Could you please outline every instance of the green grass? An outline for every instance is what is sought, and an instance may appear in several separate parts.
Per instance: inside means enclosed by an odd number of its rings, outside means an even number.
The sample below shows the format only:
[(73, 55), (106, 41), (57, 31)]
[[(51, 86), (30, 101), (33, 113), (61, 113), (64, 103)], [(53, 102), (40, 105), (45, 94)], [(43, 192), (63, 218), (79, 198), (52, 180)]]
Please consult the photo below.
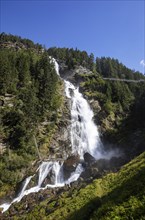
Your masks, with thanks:
[[(50, 198), (43, 201), (40, 204), (36, 205), (30, 213), (25, 213), (21, 215), (21, 219), (32, 219), (57, 220), (109, 220), (116, 219), (114, 220), (124, 219), (141, 220), (145, 219), (145, 152), (139, 156), (126, 165), (117, 173), (112, 173), (108, 174), (102, 178), (94, 180), (92, 183), (81, 189), (73, 188), (68, 191), (61, 194), (59, 196), (52, 200)], [(19, 217), (15, 217), (15, 219), (20, 219)]]

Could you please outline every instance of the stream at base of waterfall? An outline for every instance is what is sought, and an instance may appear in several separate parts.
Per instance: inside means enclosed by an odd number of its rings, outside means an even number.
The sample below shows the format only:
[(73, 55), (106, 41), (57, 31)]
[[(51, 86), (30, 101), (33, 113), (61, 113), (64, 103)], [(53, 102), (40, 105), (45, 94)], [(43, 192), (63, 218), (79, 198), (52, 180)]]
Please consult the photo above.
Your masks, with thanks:
[[(71, 83), (65, 80), (64, 79), (65, 87), (65, 92), (67, 97), (71, 102), (71, 133), (70, 131), (71, 137), (72, 155), (79, 155), (80, 161), (83, 161), (85, 152), (89, 154), (96, 159), (104, 158), (105, 156), (102, 152), (102, 143), (101, 143), (97, 127), (93, 121), (93, 113), (86, 99), (82, 95), (79, 91), (79, 88), (77, 88)], [(38, 178), (37, 185), (28, 189), (28, 186), (31, 180), (36, 174), (32, 176), (27, 177), (23, 183), (22, 189), (17, 197), (13, 199), (11, 203), (5, 203), (0, 206), (4, 210), (1, 212), (5, 212), (13, 203), (18, 202), (26, 195), (37, 192), (42, 189), (60, 187), (62, 187), (75, 181), (79, 178), (84, 169), (81, 162), (78, 164), (75, 170), (71, 174), (69, 178), (64, 180), (63, 173), (63, 162), (55, 161), (51, 161), (47, 162), (42, 162), (37, 170)], [(44, 185), (44, 181), (52, 172), (54, 176), (53, 183)], [(54, 63), (55, 69), (59, 76), (59, 67), (56, 61), (52, 57), (52, 62)]]

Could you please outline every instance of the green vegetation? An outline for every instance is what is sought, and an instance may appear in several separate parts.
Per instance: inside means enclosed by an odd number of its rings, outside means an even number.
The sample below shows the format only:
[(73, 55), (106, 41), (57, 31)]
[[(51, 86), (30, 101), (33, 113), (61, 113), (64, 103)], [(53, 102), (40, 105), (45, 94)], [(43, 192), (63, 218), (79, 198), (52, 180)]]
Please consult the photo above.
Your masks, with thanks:
[(110, 77), (126, 79), (130, 79), (134, 80), (143, 79), (145, 78), (140, 72), (132, 70), (128, 68), (121, 63), (116, 59), (115, 59), (108, 57), (104, 57), (98, 58), (97, 56), (96, 61), (96, 71), (102, 75), (104, 77)]
[[(0, 185), (2, 194), (3, 194), (7, 185), (14, 187), (23, 177), (27, 168), (31, 166), (32, 161), (38, 158), (34, 142), (33, 136), (37, 136), (38, 146), (40, 146), (40, 152), (44, 143), (47, 142), (47, 147), (45, 152), (44, 157), (48, 154), (49, 140), (53, 135), (58, 119), (58, 110), (62, 104), (62, 99), (60, 91), (62, 88), (62, 83), (56, 73), (53, 65), (46, 51), (39, 53), (33, 49), (38, 47), (28, 40), (23, 40), (19, 37), (1, 34), (1, 43), (8, 42), (13, 46), (13, 42), (22, 43), (27, 46), (28, 49), (22, 48), (15, 51), (15, 47), (7, 48), (2, 48), (0, 52), (0, 132), (1, 130), (0, 139), (0, 143), (4, 145), (4, 151), (1, 155), (0, 174)], [(42, 135), (41, 128), (45, 134)], [(46, 122), (45, 126), (41, 125)]]
[(72, 49), (64, 48), (59, 48), (53, 47), (48, 49), (48, 54), (61, 62), (65, 63), (68, 68), (69, 69), (73, 69), (76, 65), (80, 65), (84, 67), (86, 67), (93, 71), (95, 71), (94, 59), (94, 55), (91, 53), (89, 56), (86, 51), (81, 51), (76, 48), (77, 49), (70, 48)]
[[(95, 114), (94, 118), (97, 123), (101, 126), (101, 130), (103, 135), (103, 140), (110, 144), (116, 145), (124, 149), (123, 151), (130, 154), (127, 156), (137, 155), (145, 150), (144, 146), (145, 136), (144, 112), (145, 106), (144, 98), (145, 96), (145, 82), (135, 83), (130, 82), (116, 81), (105, 80), (102, 78), (113, 78), (126, 79), (137, 80), (144, 79), (145, 81), (145, 76), (139, 72), (135, 72), (135, 71), (128, 68), (121, 63), (116, 59), (108, 57), (107, 58), (103, 57), (99, 58), (97, 57), (95, 62), (93, 54), (89, 55), (84, 51), (79, 51), (78, 49), (58, 48), (48, 48), (48, 53), (52, 56), (57, 59), (62, 66), (68, 67), (68, 69), (79, 68), (79, 64), (85, 67), (89, 70), (92, 70), (92, 73), (83, 73), (75, 74), (74, 79), (76, 82), (80, 82), (80, 88), (81, 92), (85, 95), (90, 102), (92, 106), (93, 110)], [(99, 107), (93, 104), (96, 100), (100, 108), (96, 109)]]
[(0, 36), (0, 46), (3, 48), (13, 48), (14, 50), (18, 50), (19, 48), (28, 49), (34, 50), (34, 48), (37, 52), (42, 51), (43, 48), (42, 45), (38, 44), (38, 43), (36, 44), (32, 41), (28, 39), (24, 39), (23, 37), (23, 40), (20, 36), (16, 36), (9, 34), (1, 33)]
[[(26, 212), (19, 217), (15, 217), (15, 219), (41, 219), (56, 220), (54, 219), (63, 220), (65, 219), (70, 220), (77, 220), (75, 219), (84, 220), (93, 220), (128, 219), (134, 219), (132, 220), (141, 219), (141, 220), (145, 219), (145, 174), (145, 153), (142, 154), (123, 167), (118, 173), (112, 173), (108, 174), (102, 178), (94, 180), (92, 183), (81, 189), (71, 189), (69, 191), (62, 193), (56, 198), (52, 200), (48, 199), (41, 202), (33, 208), (31, 212), (26, 213)], [(19, 210), (20, 203), (16, 205), (17, 210)]]
[[(80, 89), (85, 96), (89, 100), (94, 112), (94, 119), (100, 126), (104, 143), (105, 142), (122, 149), (128, 160), (144, 151), (145, 135), (145, 84), (142, 80), (140, 83), (134, 83), (115, 81), (109, 81), (102, 79), (106, 77), (137, 80), (145, 78), (141, 73), (129, 69), (122, 64), (117, 60), (103, 57), (94, 59), (94, 54), (88, 55), (86, 51), (81, 51), (77, 49), (57, 48), (44, 49), (41, 45), (35, 44), (30, 40), (15, 36), (2, 33), (0, 36), (0, 141), (1, 150), (0, 177), (0, 197), (13, 195), (15, 187), (31, 169), (38, 158), (34, 141), (34, 135), (37, 139), (38, 147), (42, 157), (45, 158), (49, 153), (49, 148), (50, 142), (57, 128), (62, 126), (59, 124), (62, 110), (68, 111), (64, 107), (63, 88), (63, 84), (57, 75), (53, 64), (50, 60), (50, 56), (57, 59), (62, 69), (73, 70), (77, 69), (80, 65), (90, 70), (88, 73), (79, 73), (74, 75), (74, 81), (80, 82)], [(29, 205), (25, 199), (20, 203), (13, 205), (12, 219), (23, 219), (74, 220), (95, 220), (126, 219), (141, 220), (145, 219), (145, 153), (143, 153), (126, 165), (117, 173), (111, 173), (104, 176), (103, 178), (94, 180), (91, 184), (86, 185), (81, 188), (77, 186), (60, 192), (46, 197), (40, 201), (33, 197), (32, 201), (36, 200), (36, 205), (33, 204)], [(11, 215), (11, 209), (4, 214), (5, 219)], [(16, 216), (16, 212), (22, 215)]]
[[(84, 94), (90, 101), (95, 114), (94, 118), (101, 126), (102, 131), (104, 139), (111, 144), (112, 143), (119, 146), (129, 153), (129, 156), (137, 154), (145, 150), (144, 146), (145, 136), (145, 113), (145, 82), (137, 83), (124, 82), (103, 80), (102, 75), (93, 73), (88, 75), (80, 74), (82, 81), (80, 85), (80, 89)], [(101, 109), (98, 113), (97, 107), (92, 104), (97, 101)], [(114, 72), (112, 72), (110, 77), (112, 77)], [(122, 64), (120, 64), (119, 69), (121, 68)], [(141, 78), (145, 78), (142, 74)], [(108, 59), (105, 60), (108, 62)], [(112, 62), (114, 63), (114, 59)]]
[[(139, 157), (131, 162), (127, 165), (118, 173), (109, 174), (101, 179), (95, 180), (93, 183), (82, 189), (75, 195), (70, 198), (61, 199), (65, 203), (59, 208), (55, 211), (52, 215), (53, 216), (57, 215), (58, 219), (63, 219), (63, 217), (60, 218), (61, 213), (67, 213), (67, 219), (77, 219), (81, 220), (88, 219), (123, 219), (123, 217), (126, 219), (132, 217), (132, 219), (141, 219), (145, 214), (145, 209), (143, 208), (145, 203), (145, 179), (144, 175), (145, 169), (145, 153)], [(50, 216), (49, 220), (51, 218), (51, 214)], [(69, 207), (66, 205), (69, 204)], [(139, 201), (139, 203), (136, 202)]]

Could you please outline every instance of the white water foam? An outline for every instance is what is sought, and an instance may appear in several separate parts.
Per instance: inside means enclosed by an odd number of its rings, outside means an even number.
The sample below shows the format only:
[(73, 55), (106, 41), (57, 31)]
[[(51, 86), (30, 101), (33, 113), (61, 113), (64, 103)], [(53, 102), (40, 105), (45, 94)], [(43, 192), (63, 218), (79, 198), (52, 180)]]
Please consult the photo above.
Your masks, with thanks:
[(50, 57), (50, 62), (54, 64), (55, 72), (56, 70), (57, 75), (61, 75), (59, 73), (59, 66), (55, 59), (50, 56), (49, 59)]
[[(71, 101), (71, 134), (72, 154), (80, 155), (80, 159), (83, 159), (84, 154), (87, 152), (95, 158), (99, 158), (102, 156), (100, 152), (101, 144), (97, 127), (96, 126), (93, 121), (93, 113), (89, 106), (89, 105), (77, 88), (71, 83), (67, 81), (64, 81), (65, 85), (65, 91), (66, 95)], [(81, 174), (83, 170), (82, 164), (79, 164), (74, 172), (72, 172), (70, 177), (64, 182), (63, 175), (63, 162), (61, 163), (57, 161), (50, 161), (48, 162), (42, 162), (37, 170), (39, 178), (36, 186), (27, 189), (29, 184), (33, 176), (28, 177), (25, 181), (22, 189), (18, 196), (10, 203), (5, 203), (0, 206), (2, 208), (4, 213), (13, 203), (18, 202), (26, 195), (37, 192), (42, 189), (59, 187), (63, 187), (64, 185), (69, 184), (77, 180)], [(41, 184), (44, 184), (46, 178), (53, 174), (54, 178), (54, 182), (50, 184), (46, 184), (43, 188)], [(55, 59), (50, 57), (54, 65), (57, 74), (59, 75), (59, 68), (58, 64)]]
[(79, 154), (81, 159), (83, 159), (84, 154), (87, 152), (91, 155), (96, 159), (101, 157), (101, 142), (99, 137), (99, 133), (96, 125), (94, 124), (93, 119), (93, 111), (91, 110), (89, 105), (87, 101), (83, 97), (81, 93), (79, 92), (78, 88), (75, 88), (70, 82), (66, 81), (65, 80), (66, 90), (66, 96), (72, 100), (71, 113), (71, 133), (72, 153), (75, 154)]

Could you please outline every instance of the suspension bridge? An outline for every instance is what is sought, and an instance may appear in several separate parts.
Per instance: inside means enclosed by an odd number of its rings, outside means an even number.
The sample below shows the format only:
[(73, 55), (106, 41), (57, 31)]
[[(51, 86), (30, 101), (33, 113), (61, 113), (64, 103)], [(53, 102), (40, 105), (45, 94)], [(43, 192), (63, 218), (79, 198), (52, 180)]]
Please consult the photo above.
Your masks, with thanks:
[(127, 82), (140, 83), (145, 82), (145, 80), (143, 79), (135, 80), (127, 79), (113, 78), (102, 78), (105, 80), (114, 81), (118, 81)]

